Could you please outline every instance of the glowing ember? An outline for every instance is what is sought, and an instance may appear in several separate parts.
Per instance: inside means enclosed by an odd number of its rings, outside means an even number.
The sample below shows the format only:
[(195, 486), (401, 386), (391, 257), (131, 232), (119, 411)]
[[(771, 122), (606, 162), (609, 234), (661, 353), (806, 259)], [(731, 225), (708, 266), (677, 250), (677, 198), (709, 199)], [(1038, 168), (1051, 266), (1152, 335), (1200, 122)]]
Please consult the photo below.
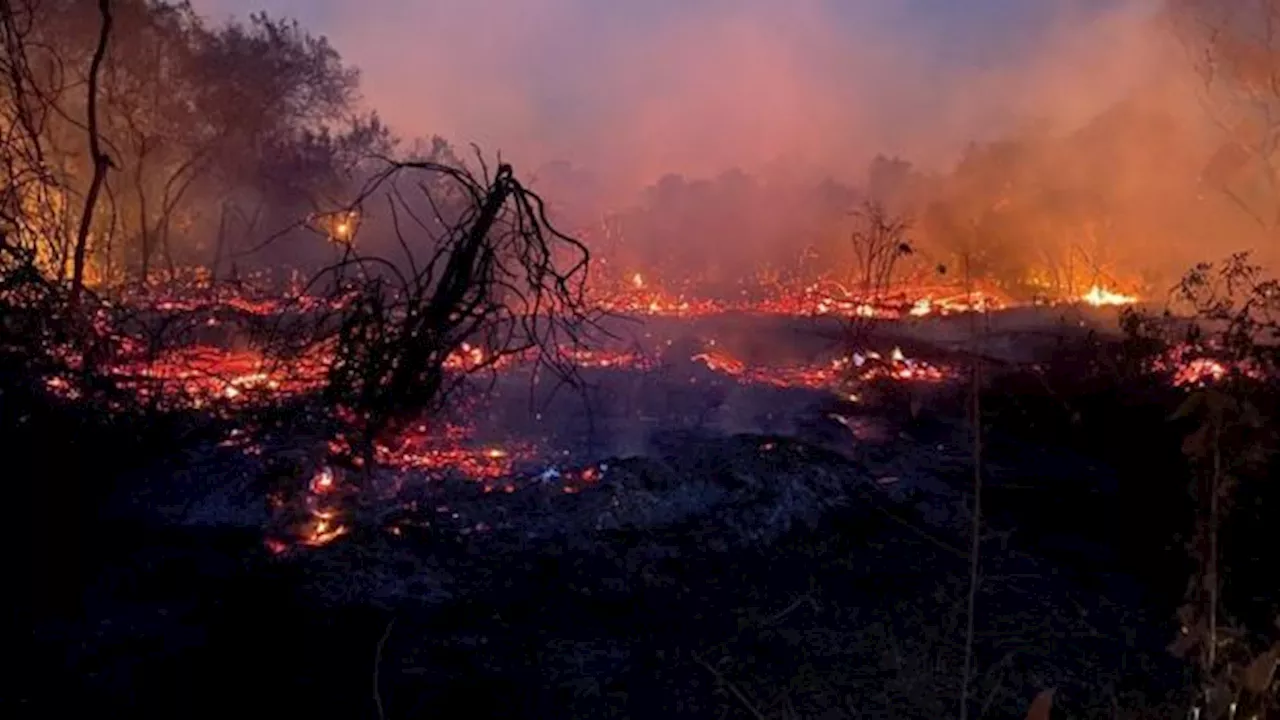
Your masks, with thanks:
[(269, 361), (259, 353), (251, 351), (233, 351), (207, 346), (195, 346), (169, 352), (150, 362), (142, 361), (119, 365), (111, 369), (125, 388), (131, 388), (145, 399), (155, 401), (165, 407), (180, 406), (205, 407), (217, 402), (241, 403), (266, 395), (277, 398), (314, 390), (322, 383), (325, 370), (324, 360), (299, 361), (288, 367)]
[(330, 467), (321, 467), (316, 471), (307, 485), (306, 491), (301, 497), (292, 499), (298, 504), (291, 506), (289, 500), (279, 494), (272, 497), (272, 507), (278, 512), (288, 512), (300, 506), (304, 519), (291, 523), (290, 538), (272, 537), (266, 538), (266, 547), (274, 554), (283, 553), (296, 546), (317, 547), (325, 545), (349, 533), (349, 527), (342, 521), (343, 511), (340, 498), (348, 491), (339, 484), (337, 474)]
[(576, 366), (582, 368), (624, 368), (644, 370), (652, 368), (656, 364), (654, 360), (639, 353), (611, 351), (603, 349), (577, 348), (566, 351), (566, 356)]
[(638, 272), (623, 280), (619, 278), (591, 285), (593, 298), (602, 308), (615, 313), (661, 316), (696, 317), (734, 312), (752, 314), (802, 317), (825, 316), (891, 319), (913, 316), (937, 315), (997, 309), (1006, 305), (993, 291), (982, 289), (969, 292), (953, 286), (946, 287), (907, 285), (871, 294), (861, 293), (832, 278), (822, 278), (803, 286), (788, 286), (780, 282), (768, 283), (762, 287), (743, 287), (740, 296), (731, 299), (699, 297), (691, 291), (674, 292)]
[(473, 447), (473, 429), (457, 425), (443, 425), (439, 431), (433, 432), (426, 426), (418, 426), (403, 433), (393, 441), (376, 445), (375, 458), (379, 465), (400, 470), (414, 470), (432, 474), (453, 473), (476, 481), (491, 481), (511, 475), (517, 462), (531, 460), (537, 456), (537, 448), (527, 443), (514, 443), (505, 447)]
[(1213, 357), (1212, 350), (1183, 343), (1172, 347), (1154, 362), (1152, 370), (1169, 375), (1174, 386), (1189, 388), (1209, 386), (1233, 376), (1255, 379), (1262, 379), (1266, 375), (1262, 369), (1249, 362), (1232, 363)]
[(313, 547), (325, 545), (342, 536), (348, 532), (348, 528), (337, 521), (337, 514), (333, 511), (318, 511), (313, 511), (314, 522), (300, 540), (302, 544)]
[(1201, 386), (1220, 381), (1227, 376), (1229, 370), (1222, 362), (1209, 358), (1196, 358), (1178, 367), (1174, 374), (1173, 384), (1180, 386)]
[(459, 349), (450, 355), (445, 362), (445, 367), (449, 369), (465, 371), (473, 370), (484, 365), (486, 361), (486, 354), (483, 348), (473, 346), (463, 342)]
[(720, 351), (709, 351), (694, 356), (693, 360), (704, 364), (711, 370), (737, 378), (742, 382), (766, 384), (778, 387), (799, 387), (815, 389), (831, 389), (848, 380), (865, 382), (880, 379), (928, 382), (941, 382), (951, 377), (951, 373), (937, 366), (908, 358), (896, 347), (888, 359), (876, 352), (856, 353), (847, 359), (836, 359), (824, 364), (774, 367), (751, 367), (742, 361)]

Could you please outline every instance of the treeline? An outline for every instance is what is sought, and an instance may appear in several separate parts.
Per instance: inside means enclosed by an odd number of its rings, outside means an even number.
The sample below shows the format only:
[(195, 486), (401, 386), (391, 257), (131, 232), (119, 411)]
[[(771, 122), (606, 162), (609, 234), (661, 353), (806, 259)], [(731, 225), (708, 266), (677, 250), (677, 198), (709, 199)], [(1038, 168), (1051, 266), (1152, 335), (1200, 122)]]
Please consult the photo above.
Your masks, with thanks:
[[(392, 153), (398, 144), (376, 114), (360, 109), (359, 75), (324, 38), (311, 35), (294, 21), (257, 13), (242, 21), (213, 24), (196, 14), (188, 3), (163, 0), (0, 0), (0, 230), (9, 242), (31, 248), (48, 274), (69, 278), (86, 196), (95, 169), (90, 143), (97, 140), (108, 171), (88, 222), (85, 279), (89, 284), (141, 280), (181, 267), (198, 266), (225, 273), (246, 246), (312, 213), (331, 210), (348, 202), (370, 157)], [(418, 154), (448, 152), (441, 143), (417, 144)], [(110, 26), (95, 73), (94, 55), (103, 37), (104, 21)], [(307, 252), (296, 245), (283, 251), (295, 258)]]
[(823, 252), (835, 252), (832, 233), (852, 207), (857, 195), (855, 190), (831, 180), (820, 186), (755, 177), (740, 170), (731, 170), (709, 179), (667, 174), (643, 191), (633, 206), (607, 215), (591, 232), (592, 244), (601, 258), (624, 274), (639, 271), (661, 277), (665, 284), (674, 285), (684, 282), (696, 285), (699, 292), (735, 293), (743, 284), (778, 275), (805, 275), (815, 270), (805, 263)]
[(769, 267), (801, 275), (853, 269), (849, 236), (854, 220), (851, 212), (869, 200), (910, 221), (917, 271), (925, 276), (939, 264), (951, 269), (953, 279), (965, 271), (1020, 298), (1076, 296), (1095, 284), (1133, 291), (1168, 288), (1193, 263), (1257, 243), (1261, 229), (1222, 192), (1221, 156), (1191, 119), (1149, 89), (1119, 103), (1083, 126), (1062, 133), (1037, 124), (994, 141), (971, 144), (947, 171), (929, 171), (898, 157), (876, 156), (861, 173), (861, 183), (827, 180), (783, 183), (737, 171), (699, 180), (671, 174), (648, 188), (630, 209), (610, 215), (593, 230), (597, 243), (621, 264), (695, 282), (731, 281)]

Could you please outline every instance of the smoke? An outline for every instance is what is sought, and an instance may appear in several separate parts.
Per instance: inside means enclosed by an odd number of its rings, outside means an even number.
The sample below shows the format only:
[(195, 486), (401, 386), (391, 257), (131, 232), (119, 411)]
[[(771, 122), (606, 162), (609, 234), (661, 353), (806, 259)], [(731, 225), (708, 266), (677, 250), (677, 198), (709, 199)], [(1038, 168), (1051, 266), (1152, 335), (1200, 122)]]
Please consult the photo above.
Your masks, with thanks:
[(362, 3), (289, 0), (197, 0), (197, 8), (213, 15), (242, 14), (263, 5), (272, 13), (295, 14), (310, 30), (327, 35), (348, 61), (362, 69), (365, 98), (403, 138), (441, 135), (460, 147), (474, 141), (487, 152), (499, 151), (524, 174), (559, 176), (552, 199), (586, 211), (586, 217), (640, 202), (641, 191), (669, 173), (708, 179), (737, 167), (778, 188), (794, 182), (812, 187), (824, 176), (860, 186), (875, 154), (899, 155), (922, 169), (947, 172), (971, 143), (994, 140), (1031, 125), (1065, 134), (1084, 126), (1125, 98), (1149, 117), (1172, 118), (1178, 126), (1160, 137), (1145, 136), (1147, 119), (1113, 121), (1083, 157), (1058, 157), (1038, 171), (1069, 176), (1132, 196), (1133, 218), (1119, 218), (1108, 241), (1147, 256), (1155, 249), (1172, 265), (1221, 255), (1222, 218), (1238, 212), (1211, 200), (1192, 208), (1183, 201), (1211, 151), (1186, 57), (1157, 19), (1163, 0), (974, 0), (962, 3), (944, 0), (660, 0), (609, 3), (595, 0), (366, 0)]
[(206, 0), (196, 5), (213, 14), (247, 11), (264, 4), (271, 12), (297, 13), (306, 26), (329, 36), (346, 58), (364, 70), (365, 95), (402, 136), (441, 134), (457, 143), (476, 142), (528, 168), (561, 159), (591, 169), (609, 188), (632, 191), (669, 172), (708, 176), (734, 166), (751, 171), (782, 166), (856, 177), (875, 152), (897, 153), (928, 166), (949, 163), (967, 142), (992, 137), (1025, 117), (1074, 124), (1160, 70), (1161, 38), (1147, 27), (1153, 0), (1051, 2), (911, 0), (840, 2), (833, 0), (666, 0), (621, 3), (590, 0), (462, 0), (301, 3), (278, 0)]

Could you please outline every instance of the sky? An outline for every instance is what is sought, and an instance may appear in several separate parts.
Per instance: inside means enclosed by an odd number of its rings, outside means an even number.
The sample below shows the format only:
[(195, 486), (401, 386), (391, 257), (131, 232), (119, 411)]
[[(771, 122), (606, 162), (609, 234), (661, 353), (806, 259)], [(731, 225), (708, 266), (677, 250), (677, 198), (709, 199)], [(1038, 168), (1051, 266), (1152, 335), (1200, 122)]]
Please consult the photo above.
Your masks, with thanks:
[(670, 171), (707, 176), (731, 167), (813, 170), (855, 176), (875, 153), (899, 154), (925, 165), (947, 164), (970, 141), (990, 137), (1034, 116), (1064, 127), (1082, 121), (1166, 67), (1165, 46), (1150, 28), (1152, 0), (271, 0), (195, 0), (195, 7), (213, 21), (258, 10), (297, 18), (309, 30), (327, 36), (346, 60), (362, 69), (365, 99), (404, 137), (442, 135), (456, 144), (475, 142), (522, 167), (560, 159), (591, 169), (609, 186), (637, 188)]

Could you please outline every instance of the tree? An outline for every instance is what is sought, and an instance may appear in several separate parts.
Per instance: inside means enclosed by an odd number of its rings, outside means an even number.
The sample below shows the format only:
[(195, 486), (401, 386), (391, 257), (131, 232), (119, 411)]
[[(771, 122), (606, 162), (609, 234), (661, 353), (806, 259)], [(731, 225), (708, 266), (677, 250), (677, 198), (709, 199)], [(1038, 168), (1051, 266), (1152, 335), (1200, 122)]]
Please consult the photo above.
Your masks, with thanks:
[(56, 136), (53, 131), (71, 111), (60, 103), (67, 63), (43, 38), (40, 31), (48, 6), (29, 0), (4, 0), (0, 5), (0, 26), (3, 32), (3, 50), (0, 54), (0, 120), (5, 130), (0, 155), (3, 196), (0, 200), (0, 231), (7, 246), (33, 258), (41, 269), (63, 277), (70, 267), (75, 177), (64, 164), (60, 141), (73, 145), (85, 138), (82, 132), (74, 139)]
[[(1224, 140), (1202, 173), (1202, 180), (1220, 190), (1267, 231), (1280, 230), (1280, 143), (1280, 0), (1168, 0), (1167, 17), (1177, 38), (1181, 41), (1201, 82), (1198, 94), (1207, 117), (1223, 132)], [(1253, 184), (1261, 184), (1264, 193), (1250, 193), (1247, 187), (1251, 174)]]
[[(200, 115), (182, 146), (185, 161), (175, 166), (164, 195), (172, 194), (158, 219), (167, 233), (169, 217), (191, 184), (180, 179), (200, 177), (204, 187), (198, 188), (199, 201), (186, 206), (188, 226), (194, 224), (202, 208), (217, 208), (221, 218), (232, 214), (246, 220), (250, 233), (262, 219), (284, 225), (303, 214), (335, 206), (358, 182), (361, 162), (372, 155), (389, 153), (392, 144), (389, 131), (374, 114), (357, 114), (359, 76), (324, 39), (307, 34), (296, 22), (256, 13), (245, 23), (232, 22), (222, 27), (198, 33), (192, 38), (196, 45), (187, 83), (192, 95), (187, 105)], [(214, 250), (215, 260), (226, 250), (220, 237)]]
[[(309, 35), (295, 23), (260, 14), (215, 28), (207, 25), (186, 3), (161, 0), (113, 0), (111, 6), (116, 32), (131, 41), (111, 44), (93, 64), (99, 31), (98, 13), (91, 4), (69, 0), (9, 0), (5, 7), (4, 115), (25, 130), (25, 148), (10, 155), (10, 175), (26, 184), (37, 174), (60, 191), (44, 202), (49, 227), (26, 234), (40, 245), (46, 271), (60, 278), (69, 274), (97, 279), (126, 269), (145, 282), (158, 255), (169, 265), (210, 261), (209, 228), (221, 228), (212, 246), (213, 262), (231, 250), (224, 247), (229, 225), (239, 220), (241, 234), (251, 234), (268, 216), (267, 207), (283, 225), (316, 208), (333, 205), (358, 186), (362, 160), (392, 150), (391, 135), (374, 114), (357, 113), (359, 77), (323, 39)], [(82, 223), (68, 216), (70, 201), (96, 186), (104, 197)], [(91, 63), (96, 69), (95, 132), (87, 133), (89, 109), (85, 91)], [(93, 181), (104, 156), (116, 170)], [(66, 233), (66, 223), (73, 223), (84, 233)], [(100, 152), (91, 152), (89, 137), (96, 138)]]
[[(171, 216), (204, 168), (215, 138), (209, 137), (190, 83), (201, 30), (199, 19), (187, 5), (128, 2), (123, 5), (122, 25), (129, 30), (130, 41), (112, 52), (104, 87), (107, 133), (127, 172), (112, 190), (124, 229), (137, 251), (139, 277), (146, 281), (154, 252), (160, 247), (173, 270), (173, 257), (169, 242)], [(100, 254), (108, 269), (112, 267), (112, 247), (103, 247)]]
[(73, 308), (78, 306), (84, 286), (84, 275), (89, 233), (93, 220), (99, 195), (111, 161), (102, 148), (98, 111), (100, 73), (111, 35), (113, 20), (110, 0), (99, 0), (98, 8), (101, 19), (99, 35), (90, 66), (87, 84), (87, 109), (86, 132), (88, 137), (89, 155), (93, 165), (93, 172), (85, 199), (73, 253), (73, 270), (70, 300)]
[[(374, 175), (358, 201), (385, 204), (394, 221), (393, 231), (403, 255), (399, 262), (350, 246), (340, 261), (321, 273), (341, 294), (355, 294), (335, 323), (319, 322), (317, 335), (304, 339), (314, 347), (332, 347), (334, 359), (328, 368), (327, 397), (361, 419), (359, 446), (348, 448), (334, 458), (350, 467), (372, 468), (374, 445), (430, 412), (441, 410), (468, 374), (493, 368), (504, 359), (532, 353), (540, 369), (571, 382), (574, 369), (562, 353), (592, 326), (593, 312), (584, 299), (589, 256), (586, 246), (552, 226), (541, 197), (524, 187), (508, 164), (499, 164), (491, 171), (479, 156), (480, 172), (429, 162), (392, 163)], [(482, 354), (454, 367), (459, 350), (472, 345)], [(437, 211), (427, 214), (412, 211), (423, 203)]]

